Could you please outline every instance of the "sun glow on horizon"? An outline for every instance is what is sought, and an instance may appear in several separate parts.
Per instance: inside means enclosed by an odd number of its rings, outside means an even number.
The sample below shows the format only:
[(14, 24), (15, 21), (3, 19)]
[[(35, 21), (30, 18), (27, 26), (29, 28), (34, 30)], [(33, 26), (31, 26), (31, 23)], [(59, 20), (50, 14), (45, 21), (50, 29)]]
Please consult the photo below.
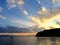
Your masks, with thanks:
[(55, 22), (60, 21), (59, 18), (60, 20), (60, 13), (58, 14), (57, 14), (54, 16), (50, 18), (44, 18), (43, 21), (43, 23), (39, 18), (35, 17), (31, 17), (31, 21), (35, 23), (36, 23), (37, 27), (39, 28), (43, 27), (41, 28), (47, 29), (56, 28), (60, 28), (60, 25), (59, 25)]

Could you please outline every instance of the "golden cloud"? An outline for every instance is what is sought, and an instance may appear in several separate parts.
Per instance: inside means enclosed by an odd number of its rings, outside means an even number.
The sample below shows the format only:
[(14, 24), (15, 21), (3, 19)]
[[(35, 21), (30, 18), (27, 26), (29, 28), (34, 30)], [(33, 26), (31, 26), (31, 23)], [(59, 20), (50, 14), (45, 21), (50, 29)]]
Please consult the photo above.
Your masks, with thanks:
[(41, 19), (44, 21), (42, 22), (39, 18), (33, 17), (29, 18), (33, 21), (32, 22), (36, 23), (36, 26), (39, 28), (49, 29), (54, 28), (60, 28), (60, 25), (55, 22), (60, 21), (60, 13), (59, 13), (54, 16), (50, 18), (45, 18)]

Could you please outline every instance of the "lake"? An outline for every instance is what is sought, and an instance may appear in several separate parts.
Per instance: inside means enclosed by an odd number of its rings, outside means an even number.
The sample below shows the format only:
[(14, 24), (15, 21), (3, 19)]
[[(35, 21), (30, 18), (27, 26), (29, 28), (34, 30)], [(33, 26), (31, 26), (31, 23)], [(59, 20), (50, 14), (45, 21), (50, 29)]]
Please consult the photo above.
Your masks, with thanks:
[(0, 45), (60, 45), (60, 37), (40, 37), (28, 36), (0, 36)]

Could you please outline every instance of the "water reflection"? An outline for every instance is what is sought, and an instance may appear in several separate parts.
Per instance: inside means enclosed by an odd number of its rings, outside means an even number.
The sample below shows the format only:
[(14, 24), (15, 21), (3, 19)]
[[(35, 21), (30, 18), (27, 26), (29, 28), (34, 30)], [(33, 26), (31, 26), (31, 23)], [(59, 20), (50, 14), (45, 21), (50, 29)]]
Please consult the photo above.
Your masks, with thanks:
[(60, 45), (60, 37), (26, 37), (16, 36), (15, 35), (12, 39), (11, 36), (3, 37), (5, 36), (1, 37), (0, 35), (0, 45)]
[(60, 45), (60, 38), (58, 37), (41, 37), (43, 38), (38, 37), (37, 39), (38, 41), (38, 45)]

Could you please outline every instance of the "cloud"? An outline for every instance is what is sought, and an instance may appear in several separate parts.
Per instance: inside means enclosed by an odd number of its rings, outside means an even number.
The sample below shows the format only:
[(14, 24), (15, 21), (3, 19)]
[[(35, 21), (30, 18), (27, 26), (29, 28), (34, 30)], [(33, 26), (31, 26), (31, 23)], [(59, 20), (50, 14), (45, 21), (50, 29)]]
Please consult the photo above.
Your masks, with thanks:
[(37, 4), (41, 4), (41, 3), (39, 0), (35, 0), (39, 3)]
[(60, 25), (60, 21), (55, 22), (59, 25)]
[(7, 18), (1, 15), (0, 14), (0, 18), (3, 19), (7, 19)]
[(2, 9), (4, 8), (0, 7), (0, 11), (4, 10)]
[(16, 7), (16, 3), (15, 0), (7, 0), (7, 3), (9, 8), (13, 8)]
[(25, 10), (23, 10), (23, 13), (26, 15), (28, 15), (28, 12)]
[(60, 0), (52, 0), (52, 2), (53, 4), (57, 2), (60, 2)]
[(34, 24), (31, 22), (22, 20), (14, 19), (10, 21), (13, 23), (14, 23), (25, 26), (30, 27), (32, 27)]
[(30, 18), (31, 22), (34, 22), (39, 25), (42, 23), (40, 19), (36, 17), (32, 17), (32, 15)]
[(60, 0), (55, 0), (58, 2), (60, 2)]
[[(43, 23), (43, 28), (45, 26), (45, 28), (47, 29), (47, 28), (50, 29), (50, 27), (53, 27), (53, 28), (60, 28), (60, 25), (59, 24), (57, 24), (58, 21), (60, 21), (60, 14), (57, 14), (56, 15), (50, 18), (49, 19), (47, 18), (47, 19), (45, 19), (44, 23)], [(49, 27), (49, 28), (48, 27)]]
[(24, 1), (22, 0), (7, 0), (7, 3), (9, 8), (13, 8), (18, 6), (22, 6), (24, 3)]
[(16, 19), (14, 19), (10, 21), (13, 23), (20, 23), (20, 21)]
[(17, 4), (21, 6), (22, 5), (24, 4), (23, 0), (19, 0), (18, 2), (17, 0)]
[(54, 0), (52, 0), (53, 5), (56, 1)]
[(36, 17), (32, 17), (29, 19), (31, 19), (33, 23), (35, 23), (37, 28), (42, 28), (47, 29), (56, 28), (60, 28), (60, 13), (58, 13), (56, 12), (52, 17), (48, 18), (43, 18), (41, 22), (40, 18)]
[(38, 14), (44, 14), (48, 11), (47, 10), (45, 7), (41, 7), (43, 8), (39, 11), (38, 10)]

